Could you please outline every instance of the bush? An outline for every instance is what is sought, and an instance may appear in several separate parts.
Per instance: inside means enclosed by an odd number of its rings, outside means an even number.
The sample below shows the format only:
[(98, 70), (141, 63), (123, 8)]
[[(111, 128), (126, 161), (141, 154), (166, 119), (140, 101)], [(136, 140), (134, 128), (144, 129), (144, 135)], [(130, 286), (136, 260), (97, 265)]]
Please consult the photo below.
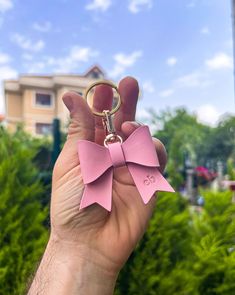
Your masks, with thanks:
[(48, 209), (42, 207), (41, 203), (44, 193), (44, 188), (38, 180), (38, 172), (32, 160), (36, 152), (35, 143), (25, 134), (21, 130), (11, 135), (7, 133), (4, 129), (0, 127), (0, 287), (0, 295), (6, 295), (23, 294), (29, 277), (33, 272), (37, 263), (43, 252), (47, 239), (47, 230), (43, 224), (48, 216)]
[(157, 206), (147, 232), (130, 258), (127, 264), (120, 274), (115, 294), (136, 295), (162, 295), (183, 294), (187, 295), (216, 294), (235, 294), (235, 238), (234, 234), (235, 230), (235, 205), (231, 203), (231, 192), (226, 192), (218, 193), (202, 192), (205, 199), (205, 206), (201, 211), (187, 205), (187, 202), (178, 194), (171, 194), (165, 193), (160, 195)]

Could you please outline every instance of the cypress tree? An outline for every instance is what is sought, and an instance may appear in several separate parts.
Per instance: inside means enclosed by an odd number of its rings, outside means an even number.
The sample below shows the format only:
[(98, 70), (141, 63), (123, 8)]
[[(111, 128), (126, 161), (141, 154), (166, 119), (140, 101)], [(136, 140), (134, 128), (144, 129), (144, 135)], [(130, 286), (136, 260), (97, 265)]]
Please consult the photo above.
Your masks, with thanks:
[(48, 209), (42, 207), (41, 202), (44, 192), (43, 186), (38, 180), (38, 172), (32, 160), (36, 152), (34, 145), (26, 134), (19, 130), (14, 134), (9, 134), (0, 125), (0, 295), (6, 295), (23, 294), (30, 276), (33, 272), (43, 252), (47, 239), (47, 230), (43, 224), (48, 216)]

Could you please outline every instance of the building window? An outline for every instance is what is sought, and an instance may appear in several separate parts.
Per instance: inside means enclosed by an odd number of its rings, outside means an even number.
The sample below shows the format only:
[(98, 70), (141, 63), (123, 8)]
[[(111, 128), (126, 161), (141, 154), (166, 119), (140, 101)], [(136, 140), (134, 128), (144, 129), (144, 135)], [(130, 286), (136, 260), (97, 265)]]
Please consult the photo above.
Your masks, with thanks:
[(102, 79), (103, 78), (103, 74), (99, 71), (95, 70), (92, 71), (86, 76), (93, 79)]
[(50, 106), (48, 107), (52, 106), (52, 96), (51, 94), (41, 93), (36, 93), (36, 105), (39, 106), (46, 106), (44, 107)]
[(52, 124), (48, 123), (36, 123), (36, 134), (43, 135), (50, 135), (52, 132)]
[(97, 79), (101, 78), (100, 77), (100, 73), (96, 71), (93, 71), (91, 74), (92, 78)]

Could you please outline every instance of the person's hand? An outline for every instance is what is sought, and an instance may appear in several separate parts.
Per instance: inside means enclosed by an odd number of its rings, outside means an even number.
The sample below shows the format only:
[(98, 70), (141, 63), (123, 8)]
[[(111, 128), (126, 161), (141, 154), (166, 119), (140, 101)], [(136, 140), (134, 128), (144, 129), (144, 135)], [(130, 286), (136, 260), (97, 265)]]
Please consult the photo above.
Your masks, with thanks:
[[(58, 246), (52, 246), (62, 256), (61, 260), (64, 264), (68, 265), (76, 280), (76, 272), (83, 272), (83, 284), (91, 283), (91, 293), (86, 290), (86, 294), (111, 294), (119, 271), (144, 233), (156, 202), (153, 196), (147, 205), (144, 204), (126, 167), (117, 168), (114, 172), (112, 196), (112, 209), (110, 213), (96, 203), (79, 211), (84, 186), (81, 173), (77, 144), (79, 139), (83, 139), (103, 144), (105, 134), (101, 119), (94, 116), (86, 101), (81, 96), (74, 92), (70, 92), (63, 95), (63, 100), (70, 112), (71, 120), (69, 127), (67, 140), (55, 165), (53, 173), (53, 178), (51, 208), (51, 234), (50, 243)], [(122, 102), (120, 109), (115, 115), (114, 121), (117, 132), (124, 140), (140, 125), (134, 122), (139, 89), (137, 81), (128, 76), (119, 83), (119, 90)], [(102, 85), (95, 88), (94, 105), (95, 109), (101, 111), (111, 108), (113, 92), (109, 86)], [(166, 163), (166, 153), (164, 147), (160, 141), (153, 138), (162, 172)], [(94, 284), (103, 284), (107, 284), (107, 289), (100, 292), (95, 293)]]

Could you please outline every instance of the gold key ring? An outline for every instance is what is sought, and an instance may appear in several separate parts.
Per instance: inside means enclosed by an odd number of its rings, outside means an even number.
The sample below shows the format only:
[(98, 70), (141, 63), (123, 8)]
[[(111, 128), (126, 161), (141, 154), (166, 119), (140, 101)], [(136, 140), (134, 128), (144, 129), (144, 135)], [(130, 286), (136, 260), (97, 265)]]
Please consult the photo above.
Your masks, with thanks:
[[(111, 116), (112, 115), (118, 111), (121, 105), (121, 97), (117, 86), (113, 83), (109, 81), (105, 80), (101, 80), (93, 83), (86, 89), (85, 94), (85, 98), (87, 102), (88, 100), (88, 95), (91, 90), (95, 87), (99, 85), (107, 85), (116, 90), (116, 91), (118, 95), (118, 100), (117, 105), (109, 112)], [(104, 117), (105, 115), (105, 113), (103, 112), (99, 112), (92, 110), (93, 114), (97, 116)]]

